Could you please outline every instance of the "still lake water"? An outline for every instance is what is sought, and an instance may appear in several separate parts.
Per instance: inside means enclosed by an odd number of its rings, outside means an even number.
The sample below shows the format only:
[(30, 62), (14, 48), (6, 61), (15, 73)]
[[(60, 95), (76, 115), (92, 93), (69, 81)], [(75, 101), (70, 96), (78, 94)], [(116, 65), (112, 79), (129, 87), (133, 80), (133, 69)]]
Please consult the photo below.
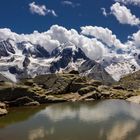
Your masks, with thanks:
[(24, 108), (16, 108), (12, 109), (8, 116), (0, 118), (0, 140), (140, 140), (140, 105), (130, 103), (125, 101), (119, 100), (104, 100), (106, 101), (79, 103), (80, 102), (74, 103), (66, 103), (54, 104), (47, 106)]

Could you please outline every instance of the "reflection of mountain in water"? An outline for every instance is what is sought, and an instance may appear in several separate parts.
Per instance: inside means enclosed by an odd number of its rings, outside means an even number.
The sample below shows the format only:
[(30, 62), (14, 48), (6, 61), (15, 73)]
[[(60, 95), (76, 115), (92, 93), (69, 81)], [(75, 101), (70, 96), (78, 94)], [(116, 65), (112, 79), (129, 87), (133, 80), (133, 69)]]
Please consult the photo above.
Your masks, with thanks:
[[(20, 140), (56, 140), (54, 139), (60, 140), (64, 140), (68, 139), (73, 140), (94, 140), (92, 139), (99, 140), (138, 140), (139, 136), (140, 124), (140, 106), (138, 105), (119, 100), (105, 100), (107, 101), (84, 103), (67, 103), (57, 104), (50, 106), (31, 117), (27, 120), (23, 122), (11, 125), (10, 126), (0, 130), (0, 138), (6, 138), (6, 140), (16, 140), (20, 138)], [(11, 135), (13, 136), (9, 139), (5, 136)]]

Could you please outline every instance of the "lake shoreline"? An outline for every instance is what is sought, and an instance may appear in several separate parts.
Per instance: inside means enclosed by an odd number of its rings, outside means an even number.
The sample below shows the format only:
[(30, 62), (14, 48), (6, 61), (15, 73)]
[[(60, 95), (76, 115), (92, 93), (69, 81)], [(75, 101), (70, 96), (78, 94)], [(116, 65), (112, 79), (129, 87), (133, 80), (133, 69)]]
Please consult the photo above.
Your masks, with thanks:
[(11, 107), (30, 106), (37, 106), (41, 104), (55, 103), (64, 102), (88, 101), (100, 100), (109, 99), (121, 99), (131, 101), (136, 103), (140, 103), (140, 90), (136, 88), (135, 89), (127, 87), (126, 86), (119, 83), (105, 85), (101, 82), (96, 80), (90, 79), (86, 77), (79, 76), (78, 74), (47, 74), (45, 75), (41, 75), (36, 77), (32, 79), (25, 79), (16, 84), (8, 82), (1, 82), (0, 85), (0, 100), (1, 104), (0, 109), (1, 114), (4, 115), (8, 113), (6, 110), (7, 107)]

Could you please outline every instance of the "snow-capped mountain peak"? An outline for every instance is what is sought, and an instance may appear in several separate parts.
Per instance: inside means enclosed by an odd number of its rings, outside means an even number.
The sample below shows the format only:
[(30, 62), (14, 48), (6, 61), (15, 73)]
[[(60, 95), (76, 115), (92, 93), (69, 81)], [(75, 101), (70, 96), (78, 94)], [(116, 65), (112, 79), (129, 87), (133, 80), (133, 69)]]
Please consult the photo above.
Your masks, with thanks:
[[(139, 63), (139, 55), (137, 54), (136, 53), (134, 57), (130, 57), (126, 59), (120, 55), (112, 56), (107, 56), (97, 62), (88, 58), (84, 51), (73, 43), (69, 41), (62, 44), (52, 50), (52, 52), (48, 51), (46, 47), (38, 44), (34, 44), (29, 41), (27, 41), (17, 42), (11, 39), (7, 39), (0, 42), (0, 73), (3, 74), (12, 80), (15, 81), (22, 78), (33, 77), (37, 75), (50, 73), (63, 72), (67, 72), (73, 69), (78, 71), (83, 75), (84, 75), (100, 80), (104, 80), (100, 78), (103, 77), (110, 77), (110, 74), (115, 80), (119, 80), (122, 76), (140, 69)], [(91, 64), (88, 67), (87, 64)], [(111, 80), (113, 79), (109, 78), (111, 82)]]

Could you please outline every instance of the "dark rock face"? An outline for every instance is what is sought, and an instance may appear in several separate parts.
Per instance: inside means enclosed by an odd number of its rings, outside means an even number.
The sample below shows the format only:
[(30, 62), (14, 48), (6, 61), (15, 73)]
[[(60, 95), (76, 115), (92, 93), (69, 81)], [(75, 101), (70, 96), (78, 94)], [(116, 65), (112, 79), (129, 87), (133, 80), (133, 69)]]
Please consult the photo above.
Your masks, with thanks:
[(52, 53), (52, 56), (60, 56), (64, 58), (70, 57), (68, 58), (73, 58), (74, 63), (77, 59), (84, 59), (84, 60), (88, 59), (85, 54), (80, 48), (77, 47), (76, 46), (74, 51), (73, 48), (62, 48), (62, 51), (60, 48), (56, 48)]
[(77, 59), (81, 59), (88, 60), (89, 59), (85, 54), (79, 47), (77, 52), (76, 50), (74, 57), (73, 55), (73, 57), (74, 63)]
[(98, 63), (93, 60), (88, 60), (83, 63), (81, 65), (78, 70), (79, 70), (79, 73), (83, 73), (89, 70), (98, 64)]
[(27, 43), (23, 41), (24, 42), (21, 42), (17, 43), (17, 47), (18, 49), (23, 51), (25, 47), (24, 43), (25, 44)]
[(6, 48), (10, 53), (15, 54), (15, 49), (14, 51), (12, 44), (11, 46), (10, 42), (6, 41), (4, 43), (6, 47)]
[(36, 45), (30, 44), (34, 46), (30, 48), (31, 47), (28, 48), (27, 49), (25, 44), (27, 43), (23, 42), (23, 44), (19, 44), (19, 46), (22, 50), (23, 48), (22, 54), (26, 56), (32, 56), (36, 58), (49, 58), (50, 56), (49, 52), (43, 47), (39, 45)]
[(13, 66), (9, 68), (9, 72), (12, 74), (18, 74), (19, 75), (23, 73), (23, 69), (22, 71), (19, 67), (18, 69), (18, 66)]
[(9, 56), (10, 53), (15, 54), (15, 50), (14, 50), (12, 45), (11, 45), (9, 41), (3, 41), (1, 42), (0, 43), (0, 57), (5, 56), (3, 57)]
[(111, 84), (115, 82), (115, 81), (108, 73), (101, 65), (96, 62), (92, 60), (88, 60), (86, 61), (80, 66), (78, 70), (79, 70), (79, 73), (84, 73), (89, 70), (91, 71), (86, 75), (86, 76), (90, 78), (91, 79), (93, 79), (98, 80), (105, 84)]
[(27, 68), (30, 63), (30, 59), (26, 56), (23, 62), (23, 67), (26, 68)]
[(6, 49), (3, 45), (2, 43), (0, 46), (0, 57), (5, 56), (9, 56), (9, 55)]
[(58, 61), (54, 62), (52, 62), (50, 69), (51, 72), (54, 73), (55, 73), (55, 72), (60, 70), (60, 68), (65, 68), (69, 63), (72, 59), (72, 49), (71, 48), (63, 49), (62, 51), (58, 48), (57, 48), (52, 52), (52, 56), (56, 55), (54, 56), (57, 57), (59, 56), (60, 58)]
[(36, 46), (37, 54), (36, 52), (36, 57), (40, 57), (49, 58), (50, 57), (50, 53), (45, 49), (43, 49), (45, 48), (39, 45)]
[(53, 50), (51, 56), (54, 57), (60, 57), (60, 59), (58, 61), (54, 62), (52, 62), (50, 69), (51, 73), (55, 73), (55, 72), (60, 70), (60, 68), (66, 68), (70, 62), (75, 62), (79, 59), (88, 60), (88, 59), (84, 53), (80, 48), (75, 48), (78, 50), (74, 50), (71, 48), (57, 48)]
[(140, 66), (140, 54), (139, 53), (135, 53), (133, 54), (135, 58), (135, 59)]
[(140, 59), (140, 53), (138, 56), (138, 59)]
[(24, 47), (22, 54), (28, 56), (30, 56), (30, 50), (29, 50), (25, 48)]
[(8, 62), (13, 62), (15, 59), (15, 57), (11, 57), (11, 58), (6, 61)]
[(61, 49), (60, 51), (60, 48), (56, 48), (52, 51), (51, 56), (52, 57), (58, 57), (60, 53)]
[(54, 73), (58, 70), (59, 71), (61, 67), (61, 62), (59, 61), (55, 62), (52, 62), (50, 68), (50, 72), (53, 73)]

